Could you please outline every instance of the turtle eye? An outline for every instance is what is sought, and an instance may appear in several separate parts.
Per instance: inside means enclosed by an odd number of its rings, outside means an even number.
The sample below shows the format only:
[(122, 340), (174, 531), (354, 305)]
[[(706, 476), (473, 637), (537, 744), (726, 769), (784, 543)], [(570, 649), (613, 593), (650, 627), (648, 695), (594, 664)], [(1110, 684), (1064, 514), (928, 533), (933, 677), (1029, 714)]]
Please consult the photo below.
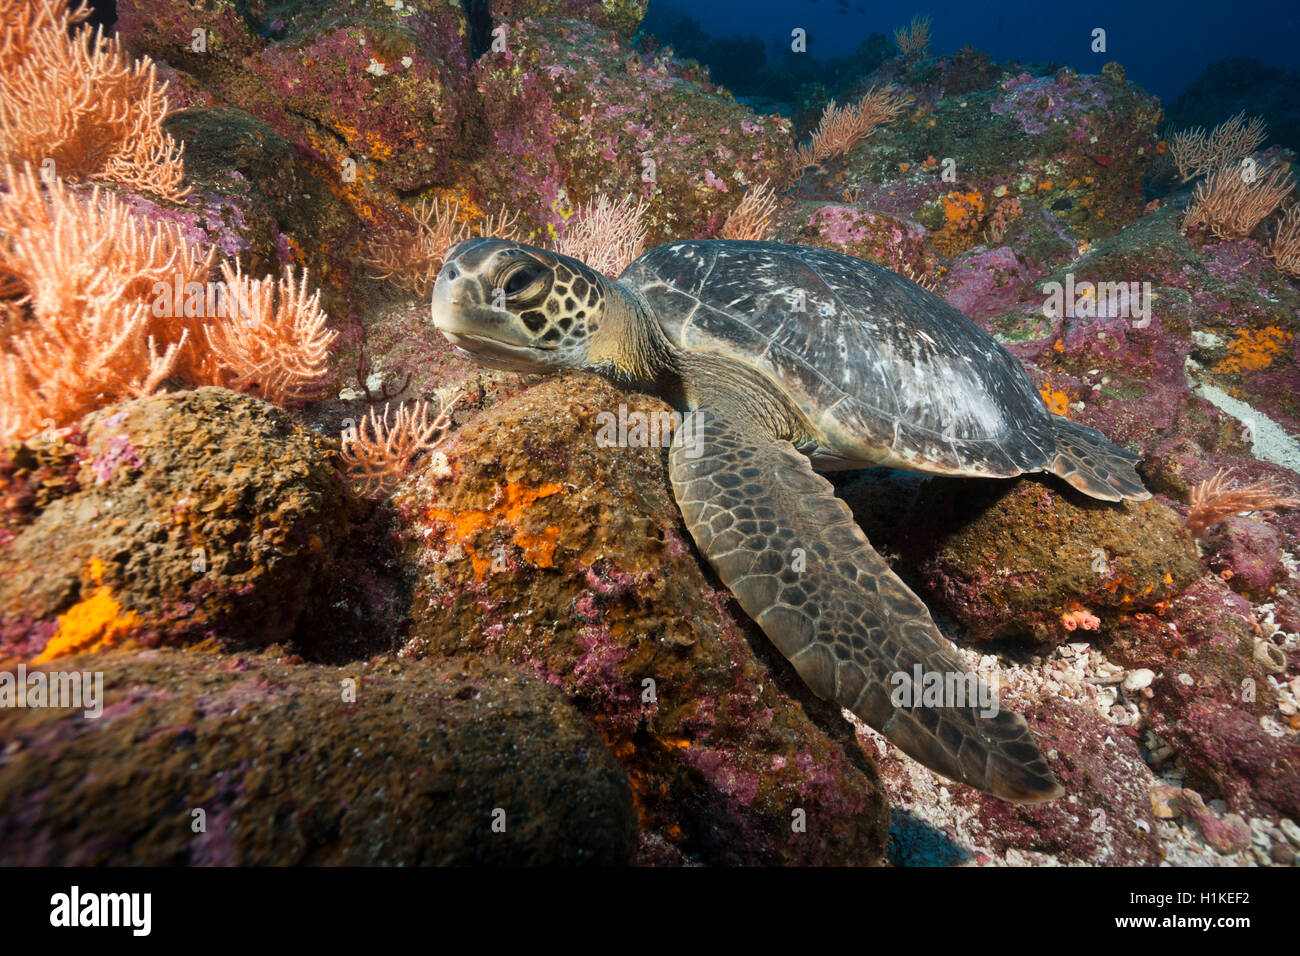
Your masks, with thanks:
[(501, 286), (507, 297), (512, 299), (521, 297), (525, 293), (531, 291), (541, 281), (545, 274), (545, 267), (537, 263), (525, 263), (517, 268), (508, 275)]

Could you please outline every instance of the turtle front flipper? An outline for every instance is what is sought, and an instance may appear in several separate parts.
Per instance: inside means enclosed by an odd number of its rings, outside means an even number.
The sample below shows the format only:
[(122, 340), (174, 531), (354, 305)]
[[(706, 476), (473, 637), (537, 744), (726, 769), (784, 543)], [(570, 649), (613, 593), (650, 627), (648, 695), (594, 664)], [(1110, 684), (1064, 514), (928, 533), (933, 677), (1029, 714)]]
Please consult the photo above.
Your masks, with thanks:
[[(674, 492), (693, 539), (737, 599), (818, 696), (835, 701), (890, 738), (907, 754), (939, 773), (1008, 800), (1039, 803), (1062, 793), (1021, 716), (988, 705), (987, 687), (961, 664), (951, 643), (938, 630), (925, 607), (873, 549), (847, 507), (790, 442), (775, 439), (749, 418), (724, 418), (705, 409), (689, 416), (669, 457)], [(959, 707), (951, 695), (937, 704), (924, 692), (937, 678), (945, 688), (964, 687), (969, 691)]]
[(1045, 470), (1052, 472), (1079, 490), (1095, 498), (1111, 501), (1150, 499), (1151, 494), (1143, 485), (1133, 464), (1141, 458), (1115, 445), (1098, 431), (1053, 413), (1051, 420), (1055, 442), (1055, 455)]

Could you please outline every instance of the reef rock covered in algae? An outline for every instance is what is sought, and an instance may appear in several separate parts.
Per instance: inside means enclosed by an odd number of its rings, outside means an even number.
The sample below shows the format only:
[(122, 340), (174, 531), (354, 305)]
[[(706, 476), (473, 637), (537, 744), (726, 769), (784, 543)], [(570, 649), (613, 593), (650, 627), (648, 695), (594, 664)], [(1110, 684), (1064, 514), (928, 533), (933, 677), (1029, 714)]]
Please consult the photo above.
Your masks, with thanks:
[(475, 165), (472, 176), (488, 209), (499, 205), (520, 213), (525, 230), (539, 229), (540, 240), (555, 238), (578, 206), (602, 194), (645, 197), (649, 204), (645, 219), (649, 245), (681, 237), (715, 235), (748, 188), (766, 182), (783, 183), (791, 173), (792, 149), (789, 122), (778, 115), (756, 114), (669, 56), (649, 57), (627, 50), (589, 24), (570, 20), (526, 20), (508, 26), (505, 53), (482, 57), (474, 66), (491, 143)]
[(164, 128), (184, 144), (186, 180), (195, 190), (182, 209), (150, 202), (137, 194), (127, 200), (136, 216), (147, 221), (161, 219), (181, 223), (189, 237), (217, 247), (225, 258), (239, 257), (243, 270), (251, 275), (278, 274), (284, 265), (306, 265), (314, 283), (323, 283), (325, 306), (333, 315), (341, 311), (339, 301), (331, 296), (334, 284), (349, 273), (343, 246), (355, 227), (343, 202), (317, 182), (309, 165), (301, 161), (291, 142), (267, 123), (244, 110), (229, 106), (197, 106), (172, 112), (164, 121)]
[(930, 482), (923, 488), (903, 529), (901, 549), (922, 583), (922, 593), (940, 603), (980, 638), (1028, 636), (1037, 641), (1060, 643), (1079, 630), (1091, 630), (1137, 611), (1148, 610), (1186, 588), (1200, 575), (1196, 546), (1180, 517), (1159, 500), (1111, 504), (1086, 497), (1053, 478), (1010, 483), (969, 480)]
[[(468, 27), (461, 3), (421, 0), (395, 7), (378, 0), (338, 0), (328, 4), (290, 3), (272, 10), (218, 0), (198, 6), (183, 0), (129, 0), (119, 5), (118, 31), (132, 54), (147, 54), (166, 65), (185, 105), (233, 105), (255, 115), (292, 143), (299, 159), (317, 178), (315, 186), (346, 206), (355, 219), (369, 226), (399, 221), (405, 214), (396, 194), (449, 185), (483, 138), (471, 77)], [(207, 48), (195, 50), (195, 31), (200, 31)]]
[(493, 19), (499, 24), (507, 24), (526, 18), (555, 18), (584, 20), (598, 27), (613, 30), (622, 42), (627, 43), (632, 39), (645, 15), (650, 0), (493, 0), (490, 6)]
[[(749, 186), (788, 179), (793, 145), (787, 119), (755, 113), (707, 81), (703, 73), (667, 56), (649, 57), (624, 47), (644, 11), (637, 1), (518, 3), (493, 8), (505, 47), (472, 61), (469, 24), (460, 3), (423, 0), (392, 7), (377, 0), (336, 0), (321, 7), (300, 3), (261, 13), (219, 0), (200, 10), (184, 0), (129, 0), (120, 7), (119, 31), (134, 54), (148, 54), (164, 64), (185, 105), (232, 104), (253, 114), (292, 143), (300, 159), (329, 193), (369, 228), (410, 222), (404, 199), (420, 193), (455, 200), (466, 218), (506, 210), (537, 238), (558, 236), (578, 205), (603, 193), (641, 195), (651, 203), (647, 219), (651, 242), (692, 233), (714, 234)], [(204, 30), (209, 49), (192, 50), (194, 30)]]
[(0, 657), (46, 657), (125, 642), (184, 644), (212, 638), (229, 645), (247, 647), (290, 639), (308, 596), (348, 535), (349, 522), (358, 515), (326, 441), (300, 427), (279, 407), (226, 389), (209, 387), (160, 395), (101, 408), (67, 432), (8, 449), (1, 471), (11, 493), (1, 554), (7, 571), (0, 582)]
[(1158, 751), (1178, 754), (1198, 788), (1225, 799), (1232, 810), (1296, 817), (1300, 812), (1300, 792), (1295, 785), (1296, 768), (1300, 766), (1300, 737), (1285, 732), (1277, 712), (1277, 691), (1271, 677), (1290, 669), (1284, 651), (1267, 640), (1249, 602), (1235, 593), (1217, 576), (1207, 575), (1189, 589), (1171, 600), (1160, 614), (1137, 614), (1116, 624), (1107, 637), (1112, 656), (1131, 668), (1144, 668), (1153, 673), (1150, 698), (1143, 708)]
[[(130, 730), (178, 741), (221, 710), (203, 691), (228, 666), (235, 700), (333, 688), (344, 671), (232, 655), (274, 641), (309, 659), (339, 662), (423, 715), (398, 684), (406, 667), (443, 698), (510, 707), (518, 672), (493, 664), (467, 678), (468, 658), (499, 657), (559, 688), (608, 742), (631, 781), (642, 862), (874, 862), (882, 856), (884, 800), (894, 805), (891, 860), (907, 864), (918, 828), (953, 839), (949, 862), (1188, 862), (1175, 817), (1203, 832), (1193, 862), (1294, 861), (1277, 829), (1297, 819), (1300, 576), (1294, 564), (1300, 509), (1229, 518), (1208, 531), (1199, 557), (1180, 521), (1198, 483), (1227, 467), (1237, 483), (1278, 481), (1281, 495), (1300, 495), (1294, 439), (1300, 420), (1300, 288), (1267, 258), (1266, 226), (1231, 242), (1182, 228), (1189, 187), (1169, 189), (1173, 165), (1156, 132), (1160, 105), (1110, 65), (1096, 77), (995, 63), (979, 52), (888, 59), (852, 92), (892, 81), (911, 98), (906, 111), (818, 169), (791, 170), (789, 120), (749, 110), (694, 64), (631, 42), (643, 0), (504, 0), (490, 5), (503, 44), (486, 52), (485, 19), (455, 0), (121, 1), (119, 30), (130, 49), (157, 57), (174, 107), (166, 128), (185, 143), (189, 200), (175, 205), (122, 191), (137, 216), (171, 221), (259, 273), (306, 263), (342, 330), (331, 374), (356, 386), (294, 419), (336, 435), (378, 395), (434, 399), (463, 390), (455, 420), (465, 431), (400, 499), (400, 537), (390, 541), (391, 508), (355, 502), (341, 485), (331, 447), (249, 399), (151, 398), (149, 421), (110, 424), (131, 402), (56, 436), (36, 437), (0, 457), (0, 657), (26, 661), (98, 647), (96, 662), (148, 685), (152, 708), (132, 711)], [(370, 241), (422, 199), (451, 200), (462, 226), (505, 208), (537, 242), (565, 234), (577, 206), (601, 193), (646, 198), (649, 241), (714, 236), (750, 185), (788, 185), (769, 224), (775, 238), (857, 254), (923, 280), (1016, 353), (1049, 406), (1145, 456), (1139, 471), (1158, 500), (1124, 507), (1083, 502), (1053, 479), (998, 482), (931, 481), (914, 491), (897, 475), (839, 482), (877, 545), (927, 600), (972, 667), (1009, 678), (1004, 705), (1025, 714), (1067, 796), (1045, 805), (1019, 808), (941, 780), (862, 727), (868, 757), (717, 586), (683, 534), (658, 449), (593, 447), (596, 411), (663, 407), (579, 378), (534, 389), (520, 376), (477, 369), (427, 327), (427, 304), (387, 301), (358, 276)], [(391, 834), (427, 813), (388, 777), (397, 819), (365, 855), (340, 828), (360, 825), (327, 809), (294, 816), (294, 845), (269, 842), (144, 843), (174, 861), (476, 861), (503, 845), (420, 844), (387, 856)], [(77, 736), (84, 728), (16, 715), (26, 753), (0, 755), (26, 815), (73, 807), (83, 776), (62, 767), (53, 791), (33, 797), (46, 734)], [(192, 781), (168, 764), (157, 794), (245, 793), (267, 766), (221, 738), (237, 769), (204, 764)], [(325, 704), (275, 710), (280, 728), (231, 726), (276, 755), (316, 723), (338, 744), (350, 730)], [(626, 793), (603, 783), (578, 814), (615, 863), (628, 859)], [(63, 859), (81, 861), (118, 842), (105, 817), (136, 810), (95, 789), (94, 831), (48, 828)], [(571, 849), (534, 834), (493, 861), (572, 861)], [(216, 638), (223, 657), (146, 650), (138, 666), (117, 644), (184, 644)], [(119, 781), (89, 748), (121, 744), (108, 732), (78, 738), (76, 759)], [(177, 482), (211, 491), (211, 511), (170, 502)], [(1047, 314), (1050, 287), (1088, 284), (1064, 314)], [(825, 96), (820, 91), (792, 111), (805, 131)], [(862, 508), (853, 483), (888, 488)], [(401, 733), (385, 711), (375, 740)], [(402, 664), (374, 657), (406, 645)], [(450, 747), (475, 754), (468, 730)], [(134, 781), (149, 771), (122, 756)], [(150, 417), (175, 404), (187, 416)]]
[[(1142, 470), (1155, 489), (1179, 497), (1231, 458), (1248, 468), (1256, 436), (1245, 425), (1265, 414), (1293, 435), (1300, 425), (1296, 396), (1300, 288), (1266, 261), (1261, 244), (1252, 239), (1220, 243), (1180, 232), (1185, 196), (1145, 216), (1117, 234), (1079, 249), (1076, 259), (1055, 266), (1006, 297), (1002, 309), (991, 308), (973, 316), (1043, 377), (1035, 383), (1073, 418), (1103, 430), (1113, 441), (1141, 450), (1146, 459)], [(1237, 420), (1207, 400), (1203, 385), (1215, 386), (1238, 400)], [(1281, 472), (1275, 477), (1287, 483), (1295, 478)]]
[(666, 412), (666, 406), (645, 396), (629, 398), (594, 376), (572, 375), (543, 384), (492, 409), (460, 432), (442, 462), (424, 470), (397, 502), (406, 530), (409, 563), (417, 570), (407, 655), (484, 654), (519, 665), (556, 685), (591, 720), (630, 775), (642, 824), (642, 859), (650, 861), (867, 863), (884, 856), (885, 806), (874, 769), (854, 744), (837, 710), (813, 699), (759, 634), (739, 626), (727, 609), (727, 599), (700, 570), (669, 494), (662, 451), (653, 447), (600, 447), (598, 439), (605, 413)]
[[(909, 187), (913, 216), (931, 230), (949, 254), (979, 243), (983, 231), (975, 226), (1003, 200), (1026, 199), (1042, 204), (1064, 223), (1077, 239), (1092, 239), (1111, 234), (1141, 216), (1145, 202), (1141, 180), (1157, 149), (1156, 127), (1161, 117), (1159, 101), (1128, 81), (1116, 63), (1096, 75), (1081, 75), (1066, 66), (1051, 76), (1004, 73), (999, 78), (980, 76), (988, 85), (959, 94), (945, 93), (963, 67), (952, 63), (942, 75), (908, 87), (916, 97), (913, 111), (856, 146), (845, 160), (849, 181)], [(942, 178), (945, 160), (953, 160), (948, 180)]]
[(103, 715), (97, 720), (63, 709), (0, 708), (0, 865), (314, 865), (627, 864), (636, 848), (636, 819), (627, 777), (581, 715), (541, 681), (501, 664), (465, 658), (428, 662), (379, 660), (341, 667), (293, 664), (264, 653), (237, 657), (167, 648), (70, 658), (59, 666), (104, 674)]

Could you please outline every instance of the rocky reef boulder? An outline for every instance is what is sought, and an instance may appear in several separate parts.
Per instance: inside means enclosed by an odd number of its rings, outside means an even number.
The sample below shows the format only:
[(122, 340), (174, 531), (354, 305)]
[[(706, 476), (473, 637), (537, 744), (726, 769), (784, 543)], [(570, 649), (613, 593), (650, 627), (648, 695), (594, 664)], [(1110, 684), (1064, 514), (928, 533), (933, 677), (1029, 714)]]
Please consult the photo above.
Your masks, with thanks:
[(947, 298), (993, 334), (1021, 360), (1050, 408), (1103, 432), (1111, 440), (1145, 456), (1139, 470), (1150, 489), (1186, 503), (1195, 485), (1225, 467), (1240, 485), (1263, 480), (1280, 485), (1279, 495), (1294, 494), (1300, 450), (1294, 438), (1300, 417), (1295, 381), (1300, 353), (1296, 316), (1300, 313), (1300, 288), (1269, 264), (1258, 241), (1206, 242), (1181, 234), (1185, 194), (1115, 234), (1091, 244), (1079, 244), (1071, 262), (1032, 253), (1018, 229), (1047, 213), (1028, 208), (1006, 233), (1016, 253), (974, 247), (954, 260), (945, 281)]
[(948, 256), (979, 243), (984, 226), (1002, 201), (1035, 199), (1065, 224), (1077, 240), (1109, 236), (1141, 216), (1144, 208), (1143, 177), (1157, 154), (1157, 125), (1161, 117), (1159, 101), (1128, 81), (1118, 64), (1108, 64), (1099, 75), (1081, 75), (1066, 67), (1051, 75), (1003, 73), (995, 85), (952, 95), (939, 85), (936, 96), (908, 83), (916, 98), (915, 108), (905, 117), (877, 131), (856, 146), (846, 158), (846, 180), (853, 183), (883, 182), (916, 180), (918, 189), (913, 217), (932, 231), (932, 242)]
[(925, 250), (925, 228), (903, 216), (890, 215), (871, 202), (859, 200), (855, 202), (794, 201), (780, 206), (773, 217), (774, 239), (782, 242), (824, 248), (869, 260), (906, 275), (920, 277), (933, 268), (933, 257)]
[(1040, 643), (1060, 643), (1076, 631), (1090, 632), (1120, 616), (1150, 609), (1189, 586), (1200, 574), (1196, 545), (1176, 512), (1156, 499), (1118, 504), (1094, 500), (1052, 478), (1036, 478), (1007, 482), (966, 479), (938, 480), (924, 484), (901, 531), (900, 549), (924, 594), (954, 615), (978, 638), (1027, 637)]
[(836, 709), (813, 698), (765, 637), (731, 615), (728, 597), (701, 568), (670, 493), (662, 448), (668, 434), (636, 431), (639, 414), (669, 415), (665, 405), (645, 396), (627, 397), (592, 375), (570, 374), (543, 383), (495, 407), (461, 430), (441, 460), (420, 472), (396, 500), (407, 544), (407, 563), (416, 568), (407, 656), (486, 655), (521, 667), (555, 685), (587, 716), (629, 774), (642, 824), (641, 862), (869, 864), (884, 857), (887, 807), (874, 769)]
[(1027, 293), (1033, 295), (1032, 283), (1041, 273), (1029, 258), (1007, 244), (994, 247), (977, 246), (956, 257), (945, 280), (945, 300), (969, 318), (976, 319), (1003, 312), (1008, 301), (1015, 301)]
[(453, 159), (466, 157), (475, 141), (472, 128), (476, 103), (469, 75), (468, 27), (460, 3), (423, 2), (397, 8), (378, 0), (362, 2), (330, 3), (319, 15), (303, 22), (299, 36), (268, 47), (258, 56), (257, 70), (273, 99), (263, 107), (271, 117), (309, 132), (314, 128), (337, 137), (346, 144), (346, 157), (366, 166), (390, 190), (409, 191), (451, 181)]
[(217, 247), (224, 258), (239, 258), (245, 272), (251, 275), (278, 274), (284, 265), (307, 266), (314, 283), (324, 283), (324, 306), (332, 315), (346, 314), (346, 306), (332, 294), (350, 270), (345, 257), (346, 244), (353, 235), (354, 224), (342, 199), (319, 187), (308, 166), (301, 162), (291, 142), (266, 122), (244, 110), (228, 106), (197, 106), (169, 113), (162, 126), (184, 146), (186, 182), (194, 190), (181, 208), (135, 196), (126, 199), (137, 218), (162, 219), (179, 223), (189, 237)]
[(207, 387), (110, 405), (87, 416), (77, 427), (8, 449), (0, 466), (5, 508), (0, 556), (7, 570), (0, 582), (0, 657), (41, 658), (131, 641), (143, 644), (185, 644), (210, 639), (232, 646), (256, 646), (291, 639), (311, 591), (325, 580), (326, 569), (346, 540), (357, 509), (336, 466), (336, 454), (326, 441), (296, 425), (281, 408), (226, 389)]
[(1237, 592), (1258, 600), (1266, 600), (1276, 595), (1277, 586), (1287, 580), (1288, 574), (1282, 559), (1282, 538), (1277, 529), (1264, 521), (1235, 514), (1227, 518), (1209, 532), (1206, 544), (1207, 564)]
[[(423, 0), (393, 6), (378, 0), (341, 0), (323, 5), (303, 2), (273, 7), (216, 0), (198, 7), (184, 0), (126, 0), (118, 6), (118, 30), (129, 50), (168, 64), (182, 89), (206, 91), (215, 101), (234, 104), (262, 119), (291, 142), (318, 179), (316, 188), (328, 190), (366, 224), (391, 223), (403, 217), (394, 194), (453, 183), (453, 162), (468, 157), (481, 136), (472, 81), (467, 20), (462, 4)], [(193, 91), (186, 102), (205, 102)], [(196, 30), (205, 48), (196, 50)]]
[(555, 18), (583, 20), (597, 27), (614, 31), (622, 43), (630, 43), (645, 16), (650, 0), (492, 0), (490, 6), (493, 19), (499, 24), (507, 24), (527, 18)]
[(238, 657), (167, 648), (61, 659), (60, 671), (101, 675), (100, 715), (52, 708), (0, 707), (0, 856), (1, 865), (625, 865), (636, 849), (636, 818), (626, 776), (584, 719), (541, 681), (503, 665), (474, 659), (398, 663), (384, 658), (342, 667), (294, 664), (264, 653)]
[(491, 142), (470, 173), (485, 209), (519, 212), (521, 227), (545, 240), (558, 236), (578, 205), (600, 195), (644, 197), (650, 204), (645, 218), (649, 245), (687, 236), (712, 237), (751, 185), (785, 182), (791, 172), (792, 142), (787, 119), (753, 112), (670, 56), (633, 53), (589, 23), (573, 20), (525, 20), (507, 25), (504, 51), (486, 53), (473, 66)]
[(1271, 733), (1258, 718), (1235, 706), (1194, 698), (1196, 691), (1186, 685), (1183, 672), (1171, 676), (1179, 685), (1166, 688), (1187, 697), (1176, 710), (1176, 719), (1158, 711), (1151, 722), (1152, 731), (1184, 761), (1204, 792), (1221, 796), (1233, 810), (1294, 819), (1300, 816), (1300, 799), (1297, 795), (1295, 769), (1300, 763), (1300, 738), (1283, 732), (1281, 723), (1273, 722)]

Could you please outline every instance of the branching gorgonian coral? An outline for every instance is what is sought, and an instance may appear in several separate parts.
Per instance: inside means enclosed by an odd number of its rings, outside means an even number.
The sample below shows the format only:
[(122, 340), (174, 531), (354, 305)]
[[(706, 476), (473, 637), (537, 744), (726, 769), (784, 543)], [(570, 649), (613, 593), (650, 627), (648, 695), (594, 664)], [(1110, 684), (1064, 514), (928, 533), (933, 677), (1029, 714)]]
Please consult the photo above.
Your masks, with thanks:
[(420, 296), (428, 294), (443, 264), (447, 251), (457, 243), (475, 236), (490, 236), (506, 239), (518, 239), (517, 214), (487, 215), (475, 221), (461, 218), (459, 203), (446, 199), (431, 201), (424, 198), (414, 212), (414, 228), (374, 239), (369, 245), (369, 256), (366, 261), (375, 271), (376, 278), (391, 279)]
[(46, 188), (30, 166), (22, 172), (6, 169), (7, 192), (0, 192), (0, 272), (7, 295), (0, 338), (0, 440), (27, 436), (51, 422), (62, 426), (109, 400), (152, 393), (169, 374), (195, 371), (193, 330), (183, 316), (155, 316), (152, 293), (159, 282), (170, 288), (205, 282), (215, 256), (190, 244), (175, 224), (137, 222), (121, 201), (96, 187), (81, 201), (57, 178)]
[(349, 475), (359, 483), (363, 496), (372, 497), (390, 493), (408, 472), (416, 458), (433, 451), (442, 443), (451, 424), (451, 413), (461, 395), (457, 395), (444, 405), (431, 421), (428, 402), (418, 401), (409, 406), (399, 406), (391, 426), (389, 422), (389, 406), (385, 404), (382, 416), (376, 416), (373, 408), (360, 420), (354, 435), (346, 436), (341, 455)]
[(570, 221), (564, 234), (555, 244), (556, 251), (583, 261), (592, 268), (610, 277), (615, 277), (645, 250), (646, 232), (643, 218), (648, 208), (647, 200), (627, 197), (616, 203), (603, 194), (590, 202), (580, 206)]
[(1236, 239), (1246, 237), (1279, 206), (1291, 190), (1293, 185), (1289, 171), (1271, 166), (1256, 172), (1243, 166), (1231, 165), (1220, 169), (1196, 186), (1182, 228), (1184, 233), (1196, 226), (1204, 225), (1219, 239)]
[(118, 38), (108, 39), (84, 26), (72, 29), (88, 15), (84, 7), (69, 10), (64, 0), (0, 0), (0, 167), (32, 164), (46, 174), (72, 180), (97, 179), (114, 182), (173, 201), (182, 201), (190, 190), (183, 186), (183, 148), (160, 125), (169, 108), (164, 85), (157, 82), (154, 63), (146, 56), (133, 63), (124, 55)]
[(896, 88), (887, 86), (883, 88), (872, 88), (856, 103), (841, 107), (833, 100), (829, 102), (809, 143), (796, 149), (794, 169), (796, 173), (811, 166), (818, 166), (831, 157), (847, 153), (854, 145), (878, 126), (893, 120), (906, 106), (906, 97)]
[(1263, 481), (1240, 487), (1230, 487), (1227, 469), (1222, 469), (1209, 479), (1198, 484), (1191, 492), (1191, 509), (1186, 520), (1187, 527), (1196, 538), (1204, 538), (1210, 527), (1232, 515), (1255, 511), (1275, 510), (1279, 508), (1300, 506), (1300, 499), (1279, 495), (1281, 487), (1273, 482)]
[(771, 217), (777, 206), (777, 194), (768, 182), (750, 188), (737, 206), (727, 217), (721, 231), (721, 237), (725, 239), (750, 240), (765, 240), (771, 237)]
[(1198, 127), (1176, 133), (1169, 140), (1170, 153), (1184, 184), (1198, 176), (1209, 174), (1231, 164), (1236, 164), (1259, 148), (1268, 136), (1262, 118), (1252, 117), (1248, 122), (1243, 111), (1208, 132), (1203, 128)]
[(0, 192), (0, 441), (25, 438), (50, 425), (65, 426), (98, 406), (120, 399), (148, 395), (173, 376), (192, 385), (223, 385), (286, 404), (312, 396), (325, 373), (328, 349), (336, 334), (327, 330), (317, 294), (307, 295), (307, 274), (297, 283), (288, 270), (282, 280), (248, 278), (234, 264), (222, 263), (224, 283), (210, 281), (216, 250), (192, 244), (176, 224), (139, 221), (121, 200), (97, 186), (78, 192), (58, 178), (46, 185), (29, 166), (22, 171), (4, 170), (7, 188)]

